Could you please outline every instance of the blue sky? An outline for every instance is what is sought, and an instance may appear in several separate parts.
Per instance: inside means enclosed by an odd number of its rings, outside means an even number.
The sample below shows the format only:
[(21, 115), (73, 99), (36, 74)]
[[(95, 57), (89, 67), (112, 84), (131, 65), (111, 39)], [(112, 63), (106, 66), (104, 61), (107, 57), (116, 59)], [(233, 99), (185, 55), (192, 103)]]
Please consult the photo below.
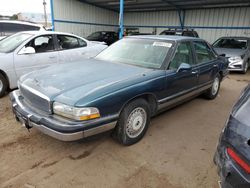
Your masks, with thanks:
[[(12, 15), (21, 12), (38, 13), (43, 13), (43, 0), (0, 0), (0, 14), (3, 15)], [(47, 6), (47, 12), (50, 13), (50, 0), (46, 0)]]

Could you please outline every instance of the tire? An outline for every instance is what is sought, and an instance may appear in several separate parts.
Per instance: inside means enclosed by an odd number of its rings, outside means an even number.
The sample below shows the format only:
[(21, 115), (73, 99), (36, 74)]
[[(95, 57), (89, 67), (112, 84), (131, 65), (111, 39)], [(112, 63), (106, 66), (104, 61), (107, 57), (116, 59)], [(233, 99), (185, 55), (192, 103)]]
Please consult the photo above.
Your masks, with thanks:
[(212, 85), (211, 88), (210, 88), (206, 91), (204, 95), (207, 99), (211, 100), (216, 98), (219, 92), (220, 87), (221, 77), (218, 73), (216, 76), (217, 77), (215, 77)]
[(245, 69), (241, 72), (244, 74), (246, 74), (248, 70), (249, 66), (248, 62), (249, 63), (249, 61), (245, 63), (244, 68)]
[(0, 98), (4, 96), (6, 92), (8, 87), (8, 83), (5, 77), (1, 74), (0, 75)]
[(150, 118), (151, 114), (150, 113), (150, 109), (148, 103), (143, 99), (136, 99), (125, 106), (121, 113), (119, 118), (118, 123), (113, 133), (113, 136), (120, 144), (128, 146), (136, 143), (142, 139), (146, 132), (148, 128), (150, 122)]

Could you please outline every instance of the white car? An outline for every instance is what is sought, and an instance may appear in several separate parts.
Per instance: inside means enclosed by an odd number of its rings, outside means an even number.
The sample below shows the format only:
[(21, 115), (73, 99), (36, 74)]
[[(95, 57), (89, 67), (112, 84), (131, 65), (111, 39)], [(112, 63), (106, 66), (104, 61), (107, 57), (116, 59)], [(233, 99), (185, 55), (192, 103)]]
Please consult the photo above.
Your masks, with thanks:
[(22, 31), (44, 31), (46, 30), (44, 26), (39, 24), (22, 21), (8, 20), (0, 20), (0, 40), (1, 40), (6, 37)]
[(78, 61), (84, 58), (90, 58), (95, 56), (108, 46), (104, 44), (99, 42), (91, 42), (85, 39), (78, 36), (66, 33), (47, 31), (29, 31), (25, 32), (20, 32), (4, 39), (0, 43), (0, 97), (4, 96), (5, 92), (9, 89), (13, 89), (17, 87), (17, 82), (20, 77), (21, 76), (30, 72), (36, 70), (55, 64), (67, 63), (71, 62)]

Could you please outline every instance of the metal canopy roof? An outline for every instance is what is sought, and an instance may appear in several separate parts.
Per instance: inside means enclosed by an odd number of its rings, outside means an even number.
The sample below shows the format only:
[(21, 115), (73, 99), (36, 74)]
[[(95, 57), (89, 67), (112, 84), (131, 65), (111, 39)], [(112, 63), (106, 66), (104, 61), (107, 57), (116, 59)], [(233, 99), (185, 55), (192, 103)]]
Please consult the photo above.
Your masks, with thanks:
[[(196, 9), (215, 8), (236, 7), (243, 7), (250, 6), (250, 1), (248, 0), (124, 0), (124, 4), (125, 12), (129, 12), (150, 11), (173, 10), (178, 10), (183, 9), (181, 10), (192, 9)], [(78, 0), (82, 2), (83, 2), (99, 7), (119, 12), (119, 5), (120, 1), (118, 0)]]

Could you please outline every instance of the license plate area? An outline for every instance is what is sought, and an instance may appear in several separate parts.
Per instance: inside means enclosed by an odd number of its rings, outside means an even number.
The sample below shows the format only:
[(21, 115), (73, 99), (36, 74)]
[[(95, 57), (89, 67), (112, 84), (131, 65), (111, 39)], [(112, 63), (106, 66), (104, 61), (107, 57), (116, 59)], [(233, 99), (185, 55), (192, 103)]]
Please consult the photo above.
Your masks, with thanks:
[(15, 111), (15, 115), (18, 122), (19, 121), (22, 125), (22, 126), (27, 127), (25, 128), (29, 129), (33, 127), (30, 127), (30, 125), (28, 117), (26, 117), (22, 115), (17, 111)]

